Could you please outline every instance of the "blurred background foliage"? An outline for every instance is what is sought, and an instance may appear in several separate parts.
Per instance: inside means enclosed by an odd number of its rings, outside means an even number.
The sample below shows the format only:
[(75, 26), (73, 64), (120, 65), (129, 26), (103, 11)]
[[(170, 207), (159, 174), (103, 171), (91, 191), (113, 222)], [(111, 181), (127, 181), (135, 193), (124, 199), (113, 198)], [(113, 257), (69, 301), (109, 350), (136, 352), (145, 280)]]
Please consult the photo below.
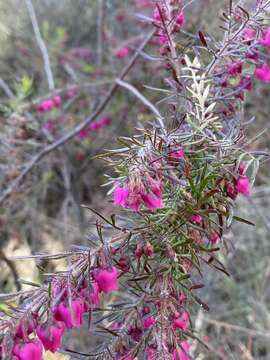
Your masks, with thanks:
[[(148, 30), (147, 26), (136, 17), (136, 13), (151, 14), (150, 8), (141, 6), (143, 1), (127, 0), (37, 0), (33, 1), (41, 32), (49, 52), (56, 86), (63, 99), (62, 106), (46, 114), (35, 111), (40, 98), (48, 98), (52, 95), (48, 90), (42, 59), (24, 1), (18, 0), (0, 0), (0, 67), (1, 85), (0, 182), (3, 189), (17, 176), (22, 164), (27, 163), (42, 146), (64, 134), (89, 115), (102, 100), (107, 89), (132, 55)], [(62, 148), (46, 156), (24, 181), (19, 191), (14, 193), (1, 209), (0, 218), (1, 231), (0, 246), (0, 292), (15, 291), (18, 278), (40, 282), (40, 274), (33, 261), (21, 261), (10, 264), (6, 257), (40, 252), (54, 253), (67, 249), (73, 244), (80, 245), (87, 244), (87, 236), (94, 228), (93, 218), (79, 206), (83, 203), (91, 206), (106, 215), (115, 211), (100, 185), (104, 182), (103, 173), (109, 171), (101, 161), (92, 157), (106, 148), (114, 148), (117, 137), (134, 133), (137, 126), (146, 125), (151, 118), (149, 112), (130, 94), (120, 89), (100, 117), (111, 117), (111, 124), (82, 138), (76, 136)], [(238, 202), (240, 214), (256, 224), (254, 228), (244, 225), (235, 225), (226, 236), (230, 246), (223, 259), (231, 273), (230, 279), (219, 273), (205, 273), (204, 288), (200, 290), (201, 296), (210, 307), (209, 313), (199, 310), (193, 324), (199, 334), (208, 343), (210, 351), (202, 349), (196, 359), (236, 359), (270, 359), (270, 221), (269, 208), (270, 181), (269, 162), (265, 162), (261, 167), (252, 196)], [(269, 151), (269, 86), (256, 83), (256, 87), (246, 100), (246, 121), (256, 117), (250, 124), (248, 136), (254, 137), (265, 129), (264, 133), (250, 144), (252, 150)], [(219, 37), (220, 15), (229, 2), (223, 0), (198, 0), (193, 2), (187, 17), (185, 32), (201, 31)], [(143, 53), (126, 79), (156, 103), (163, 97), (147, 89), (143, 85), (166, 87), (166, 72), (157, 61), (149, 61)], [(90, 352), (89, 334), (82, 330), (82, 334), (72, 333), (68, 340), (68, 347)], [(63, 264), (59, 261), (38, 263), (49, 271), (63, 269)], [(123, 47), (128, 47), (130, 52), (128, 58), (118, 58), (115, 54)], [(158, 57), (157, 48), (154, 44), (146, 51), (149, 56)], [(47, 357), (53, 359), (65, 359), (64, 354)], [(184, 42), (179, 34), (179, 46), (186, 46)], [(67, 96), (69, 89), (74, 90), (73, 96)], [(87, 56), (78, 55), (83, 48)]]

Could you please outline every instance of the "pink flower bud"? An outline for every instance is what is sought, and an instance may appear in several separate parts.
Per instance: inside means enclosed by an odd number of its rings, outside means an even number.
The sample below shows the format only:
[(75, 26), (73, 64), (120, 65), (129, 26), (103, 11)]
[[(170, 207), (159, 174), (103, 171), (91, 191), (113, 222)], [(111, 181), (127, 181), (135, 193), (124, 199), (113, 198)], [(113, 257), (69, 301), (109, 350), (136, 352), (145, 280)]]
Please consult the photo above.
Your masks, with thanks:
[(109, 293), (113, 291), (118, 290), (118, 271), (113, 265), (112, 269), (103, 269), (99, 268), (94, 270), (93, 276), (97, 283), (99, 287), (100, 291), (102, 291), (105, 293)]
[(184, 148), (180, 146), (177, 149), (169, 154), (169, 158), (182, 159), (185, 157), (184, 150)]
[(217, 244), (220, 240), (221, 239), (219, 234), (217, 232), (213, 232), (210, 237), (210, 242), (213, 244)]
[(62, 302), (56, 306), (53, 310), (53, 312), (55, 320), (64, 322), (67, 329), (70, 329), (74, 327), (79, 328), (81, 327), (83, 319), (83, 303), (80, 298), (71, 302), (71, 310), (68, 303), (66, 303)]
[(129, 49), (128, 47), (124, 47), (120, 49), (116, 52), (115, 57), (119, 58), (119, 59), (127, 57), (129, 54)]
[(143, 252), (145, 256), (152, 256), (154, 252), (153, 250), (153, 246), (148, 242), (147, 243), (143, 248)]
[(55, 107), (59, 107), (61, 104), (62, 100), (61, 96), (57, 95), (53, 97), (52, 100), (54, 103)]
[(46, 324), (40, 325), (37, 327), (36, 332), (43, 345), (45, 350), (49, 350), (54, 353), (55, 352), (60, 348), (61, 344), (62, 337), (65, 329), (65, 327), (64, 323), (60, 321), (60, 322), (55, 321), (53, 324), (48, 327)]
[(202, 221), (202, 217), (200, 215), (194, 214), (191, 216), (191, 221), (199, 225), (200, 225)]
[(147, 317), (147, 318), (143, 320), (143, 325), (145, 329), (151, 328), (152, 326), (156, 324), (156, 321), (153, 316), (151, 316)]
[(240, 74), (241, 74), (242, 70), (242, 64), (241, 62), (237, 62), (232, 64), (231, 64), (228, 69), (228, 74), (232, 76), (236, 76)]
[(182, 331), (186, 331), (189, 325), (189, 314), (187, 312), (183, 312), (182, 315), (173, 321), (173, 328), (176, 329), (181, 329)]
[(182, 27), (185, 21), (184, 13), (182, 11), (181, 13), (177, 15), (175, 20), (176, 24), (180, 26), (181, 27)]
[(185, 340), (181, 341), (178, 351), (176, 348), (173, 352), (173, 360), (190, 360), (190, 357), (187, 355), (190, 349), (190, 347), (189, 343)]
[(26, 342), (17, 344), (14, 345), (13, 350), (13, 354), (15, 357), (16, 355), (18, 360), (42, 360), (42, 356), (43, 348), (42, 343), (37, 339), (33, 340), (30, 340)]
[(245, 176), (239, 176), (236, 182), (235, 188), (238, 193), (247, 194), (247, 196), (250, 192), (250, 188), (249, 179)]

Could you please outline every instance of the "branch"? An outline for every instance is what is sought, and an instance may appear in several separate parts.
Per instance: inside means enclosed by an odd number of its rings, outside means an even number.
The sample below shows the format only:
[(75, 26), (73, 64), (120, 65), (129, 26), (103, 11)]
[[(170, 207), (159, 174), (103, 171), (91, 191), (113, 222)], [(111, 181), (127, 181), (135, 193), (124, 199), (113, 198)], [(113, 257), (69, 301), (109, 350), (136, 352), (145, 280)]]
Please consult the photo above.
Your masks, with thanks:
[[(41, 159), (51, 152), (63, 145), (75, 136), (93, 121), (94, 121), (99, 114), (103, 111), (115, 93), (119, 86), (116, 81), (115, 81), (109, 89), (104, 99), (92, 114), (65, 135), (46, 147), (34, 156), (34, 157), (21, 173), (2, 194), (0, 197), (0, 206), (6, 198), (13, 192), (24, 178), (36, 165)], [(148, 43), (154, 34), (156, 30), (152, 30), (143, 41), (128, 63), (124, 68), (120, 74), (117, 80), (122, 80), (127, 74), (134, 64), (140, 53), (145, 47)]]
[(25, 0), (25, 1), (31, 21), (36, 39), (42, 55), (44, 64), (45, 71), (47, 78), (49, 88), (51, 91), (54, 90), (55, 86), (54, 85), (54, 81), (52, 72), (48, 53), (45, 43), (42, 38), (36, 16), (34, 8), (31, 0)]
[(166, 136), (165, 124), (164, 126), (163, 118), (158, 109), (141, 93), (132, 85), (126, 82), (119, 79), (117, 79), (116, 82), (119, 85), (127, 89), (131, 92), (143, 103), (154, 113), (156, 117), (162, 131)]

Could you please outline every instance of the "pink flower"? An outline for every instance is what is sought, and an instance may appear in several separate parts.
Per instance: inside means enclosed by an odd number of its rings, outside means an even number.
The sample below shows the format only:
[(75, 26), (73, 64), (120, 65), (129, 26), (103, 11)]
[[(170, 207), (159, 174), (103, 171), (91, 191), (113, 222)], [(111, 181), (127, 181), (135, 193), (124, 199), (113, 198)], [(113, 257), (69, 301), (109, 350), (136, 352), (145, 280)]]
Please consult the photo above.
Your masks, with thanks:
[(257, 61), (258, 59), (258, 53), (255, 51), (248, 51), (246, 54), (246, 58), (252, 60)]
[(147, 318), (143, 320), (143, 325), (145, 329), (151, 328), (152, 326), (156, 324), (156, 321), (153, 316), (151, 316), (147, 317)]
[(63, 322), (61, 322), (55, 321), (53, 324), (48, 327), (45, 323), (45, 325), (39, 325), (36, 330), (36, 332), (43, 345), (45, 350), (49, 350), (54, 353), (55, 352), (60, 348), (61, 344), (62, 337), (65, 329), (65, 326)]
[(68, 303), (66, 303), (62, 302), (56, 306), (53, 310), (53, 313), (55, 320), (64, 322), (67, 329), (70, 329), (74, 327), (79, 328), (81, 327), (83, 320), (83, 303), (80, 299), (76, 299), (71, 302), (71, 310)]
[(245, 176), (239, 176), (236, 182), (235, 188), (238, 193), (247, 194), (247, 196), (250, 192), (250, 188), (249, 179)]
[(101, 125), (101, 127), (104, 127), (110, 125), (112, 120), (110, 117), (105, 117), (101, 119), (100, 118), (99, 122)]
[(186, 311), (182, 313), (182, 315), (173, 321), (173, 328), (176, 329), (181, 329), (182, 331), (186, 331), (189, 325), (189, 315)]
[(213, 244), (217, 244), (220, 240), (221, 239), (219, 234), (217, 232), (213, 232), (210, 237), (210, 242)]
[(185, 156), (184, 152), (184, 148), (180, 146), (177, 149), (169, 154), (169, 157), (179, 159), (183, 159)]
[(156, 351), (153, 347), (149, 347), (147, 350), (147, 360), (155, 360), (157, 359), (156, 355)]
[(13, 354), (15, 357), (16, 355), (18, 360), (42, 360), (42, 356), (43, 348), (42, 343), (37, 339), (33, 340), (30, 340), (26, 342), (19, 344), (15, 344), (13, 348)]
[(270, 28), (268, 28), (266, 33), (265, 36), (260, 39), (260, 44), (266, 47), (270, 48)]
[(82, 288), (80, 291), (80, 294), (84, 302), (84, 311), (88, 311), (90, 310), (90, 306), (91, 304), (98, 305), (100, 301), (99, 296), (99, 288), (97, 283), (95, 282), (94, 281), (91, 285), (91, 290), (86, 288)]
[(190, 360), (189, 356), (187, 356), (188, 351), (189, 353), (190, 347), (189, 343), (185, 340), (184, 340), (180, 342), (180, 345), (178, 351), (176, 348), (173, 352), (173, 360)]
[(255, 76), (260, 80), (264, 82), (270, 82), (270, 68), (267, 63), (263, 64), (261, 68), (256, 68), (255, 71)]
[(119, 59), (127, 57), (129, 54), (129, 48), (127, 47), (123, 47), (117, 51), (115, 55), (115, 57), (119, 58)]
[(168, 44), (169, 40), (168, 41), (168, 36), (164, 34), (160, 34), (159, 37), (159, 41), (160, 45)]
[(38, 105), (37, 110), (39, 112), (46, 112), (52, 110), (55, 106), (54, 102), (52, 101), (54, 100), (46, 100), (44, 101)]
[(228, 67), (228, 74), (232, 76), (236, 76), (240, 74), (241, 74), (242, 70), (242, 63), (240, 62), (236, 62), (232, 64)]
[(127, 200), (128, 198), (129, 192), (126, 185), (123, 186), (125, 187), (121, 187), (119, 184), (115, 189), (114, 194), (114, 205), (120, 205), (124, 208), (126, 208), (127, 204)]
[(142, 199), (144, 202), (147, 208), (151, 210), (155, 209), (162, 208), (163, 204), (162, 202), (162, 198), (154, 196), (155, 195), (147, 194), (142, 194)]
[(202, 217), (200, 215), (194, 214), (191, 216), (191, 221), (199, 225), (200, 225), (202, 221)]
[(159, 9), (156, 7), (155, 7), (153, 15), (154, 20), (159, 21), (161, 21), (161, 18)]
[(109, 269), (103, 269), (99, 268), (94, 270), (93, 276), (96, 281), (98, 285), (99, 289), (105, 293), (109, 293), (113, 291), (118, 290), (118, 270), (113, 266), (111, 270)]
[(62, 100), (61, 96), (57, 95), (52, 98), (52, 99), (54, 103), (55, 107), (59, 107), (61, 104)]
[(34, 330), (36, 326), (36, 322), (35, 320), (31, 320), (24, 323), (20, 323), (17, 327), (15, 332), (15, 336), (21, 339), (23, 339), (27, 336), (31, 334)]
[(251, 77), (249, 76), (244, 76), (246, 77), (242, 77), (239, 84), (240, 87), (245, 90), (250, 91), (252, 90), (252, 84)]
[(185, 21), (184, 13), (182, 12), (176, 16), (175, 21), (178, 26), (182, 27)]
[(82, 129), (79, 133), (79, 135), (78, 135), (81, 140), (83, 140), (87, 138), (89, 134), (89, 130), (86, 128)]

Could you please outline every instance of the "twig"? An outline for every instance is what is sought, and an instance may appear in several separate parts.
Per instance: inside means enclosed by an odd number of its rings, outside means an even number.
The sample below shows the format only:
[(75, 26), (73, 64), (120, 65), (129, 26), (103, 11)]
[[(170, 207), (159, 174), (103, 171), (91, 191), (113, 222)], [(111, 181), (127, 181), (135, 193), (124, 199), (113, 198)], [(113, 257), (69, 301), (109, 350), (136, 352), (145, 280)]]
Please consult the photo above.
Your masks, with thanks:
[(47, 78), (49, 88), (51, 91), (54, 90), (55, 86), (54, 85), (54, 81), (52, 72), (48, 53), (45, 43), (42, 38), (36, 16), (34, 8), (31, 0), (25, 0), (25, 1), (28, 11), (32, 24), (35, 36), (43, 58), (45, 71)]
[(258, 336), (268, 338), (270, 339), (270, 333), (264, 332), (242, 327), (237, 325), (235, 325), (220, 321), (211, 319), (208, 319), (204, 317), (203, 321), (214, 325), (218, 327), (222, 327), (230, 329), (236, 331), (242, 332), (247, 334), (252, 337), (256, 337)]
[(132, 85), (126, 82), (119, 79), (117, 79), (116, 82), (119, 85), (127, 89), (131, 92), (142, 102), (155, 114), (158, 122), (163, 133), (166, 134), (165, 126), (163, 121), (163, 117), (162, 116), (156, 107), (141, 93)]
[(104, 15), (104, 0), (99, 0), (98, 6), (98, 10), (97, 29), (97, 53), (98, 57), (97, 61), (99, 66), (102, 64), (103, 56), (103, 41)]
[[(36, 165), (41, 159), (51, 152), (63, 145), (75, 136), (93, 121), (94, 121), (99, 114), (103, 111), (115, 93), (119, 86), (116, 81), (115, 81), (109, 89), (104, 99), (92, 114), (65, 135), (60, 138), (51, 144), (47, 146), (37, 154), (36, 154), (30, 162), (21, 173), (2, 194), (0, 197), (0, 204), (13, 192), (24, 178)], [(145, 47), (148, 43), (154, 34), (156, 30), (152, 30), (143, 41), (128, 63), (124, 68), (120, 74), (118, 79), (122, 80), (133, 66), (140, 53)]]

